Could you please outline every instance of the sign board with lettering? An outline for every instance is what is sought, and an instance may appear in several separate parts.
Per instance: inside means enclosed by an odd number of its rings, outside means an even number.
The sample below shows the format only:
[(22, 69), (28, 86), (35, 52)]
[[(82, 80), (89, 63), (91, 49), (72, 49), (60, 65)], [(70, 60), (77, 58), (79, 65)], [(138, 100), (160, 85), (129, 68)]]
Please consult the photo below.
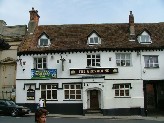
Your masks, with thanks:
[(81, 74), (111, 74), (118, 73), (118, 68), (92, 68), (90, 69), (70, 69), (70, 75)]
[(41, 70), (37, 69), (38, 70), (32, 69), (31, 72), (31, 79), (50, 79), (57, 78), (57, 69), (45, 69)]

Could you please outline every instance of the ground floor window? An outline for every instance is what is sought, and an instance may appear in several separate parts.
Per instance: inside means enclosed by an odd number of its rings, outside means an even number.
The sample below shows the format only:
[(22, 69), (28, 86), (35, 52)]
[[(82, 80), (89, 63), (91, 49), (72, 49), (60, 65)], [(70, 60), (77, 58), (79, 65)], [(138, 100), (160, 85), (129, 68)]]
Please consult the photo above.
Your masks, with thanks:
[(115, 97), (130, 97), (130, 89), (132, 88), (130, 83), (126, 83), (124, 84), (113, 84), (113, 88), (115, 91)]
[(57, 85), (53, 84), (44, 85), (46, 84), (42, 85), (41, 86), (41, 97), (42, 99), (51, 100), (57, 99)]
[(64, 95), (65, 97), (64, 98), (68, 100), (80, 100), (81, 98), (81, 84), (64, 84)]

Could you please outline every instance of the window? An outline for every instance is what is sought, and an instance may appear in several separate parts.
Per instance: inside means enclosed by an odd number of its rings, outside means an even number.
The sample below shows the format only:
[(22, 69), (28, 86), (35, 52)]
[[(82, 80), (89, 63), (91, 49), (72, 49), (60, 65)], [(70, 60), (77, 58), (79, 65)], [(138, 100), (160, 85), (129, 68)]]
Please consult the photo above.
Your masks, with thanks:
[(117, 66), (130, 66), (131, 64), (131, 54), (129, 53), (117, 53), (116, 56), (116, 62)]
[(47, 62), (46, 57), (42, 57), (44, 58), (34, 58), (34, 69), (46, 69), (47, 67)]
[(41, 85), (41, 98), (48, 100), (52, 100), (57, 99), (57, 85), (53, 84), (50, 84), (46, 85)]
[(68, 100), (77, 100), (81, 99), (81, 85), (79, 84), (64, 84), (64, 93), (65, 97), (64, 98)]
[(48, 46), (48, 39), (40, 39), (40, 46)]
[(147, 68), (159, 68), (158, 57), (159, 56), (155, 56), (147, 55), (149, 56), (144, 56), (145, 66)]
[(89, 41), (90, 39), (89, 44), (98, 44), (98, 42), (99, 38), (97, 37), (90, 37)]
[(98, 34), (98, 33), (94, 31), (95, 32), (92, 32), (90, 36), (88, 38), (88, 44), (95, 45), (96, 44), (100, 44), (101, 43), (101, 39)]
[(145, 31), (138, 37), (138, 41), (141, 43), (151, 43), (151, 39), (149, 34)]
[(50, 45), (50, 41), (49, 37), (46, 33), (42, 33), (40, 37), (39, 35), (38, 45), (41, 47), (48, 47)]
[(141, 42), (149, 42), (149, 40), (150, 40), (148, 35), (141, 35), (140, 39), (141, 37)]
[(100, 54), (88, 54), (87, 57), (87, 66), (90, 67), (100, 66)]
[(5, 106), (6, 105), (5, 101), (1, 100), (3, 101), (0, 101), (0, 106)]
[(130, 97), (130, 94), (131, 84), (127, 83), (125, 84), (114, 84), (113, 87), (114, 91), (115, 89), (115, 97)]

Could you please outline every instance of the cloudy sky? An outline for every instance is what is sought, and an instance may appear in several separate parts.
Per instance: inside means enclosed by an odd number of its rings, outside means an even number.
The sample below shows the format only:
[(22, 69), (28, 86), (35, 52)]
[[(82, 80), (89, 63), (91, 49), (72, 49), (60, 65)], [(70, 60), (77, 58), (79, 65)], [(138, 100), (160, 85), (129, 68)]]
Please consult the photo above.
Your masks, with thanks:
[(137, 23), (153, 23), (164, 22), (164, 0), (0, 0), (0, 20), (4, 20), (7, 24), (8, 26), (21, 25), (28, 24), (29, 20), (29, 12), (34, 6), (34, 9), (38, 10), (38, 12), (40, 16), (39, 24), (41, 25), (64, 24), (88, 24), (92, 23), (96, 24), (101, 23), (127, 23), (128, 21), (129, 12), (132, 11), (134, 15), (136, 24)]

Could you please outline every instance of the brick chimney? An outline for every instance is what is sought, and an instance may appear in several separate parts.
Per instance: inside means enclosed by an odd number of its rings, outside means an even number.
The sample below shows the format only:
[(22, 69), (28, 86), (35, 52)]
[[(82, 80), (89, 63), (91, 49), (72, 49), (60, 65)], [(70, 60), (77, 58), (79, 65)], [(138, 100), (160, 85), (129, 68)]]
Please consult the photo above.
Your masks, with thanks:
[(130, 38), (129, 36), (130, 40), (129, 38), (130, 41), (135, 41), (135, 32), (134, 21), (134, 17), (132, 13), (132, 11), (130, 11), (129, 20), (129, 28)]
[(36, 9), (35, 11), (33, 7), (31, 11), (29, 11), (30, 15), (30, 20), (28, 24), (28, 29), (29, 33), (33, 33), (35, 29), (38, 25), (40, 16), (39, 17), (38, 12)]
[(135, 35), (134, 22), (134, 15), (133, 17), (132, 11), (130, 11), (129, 20), (129, 25), (130, 31), (130, 35)]

